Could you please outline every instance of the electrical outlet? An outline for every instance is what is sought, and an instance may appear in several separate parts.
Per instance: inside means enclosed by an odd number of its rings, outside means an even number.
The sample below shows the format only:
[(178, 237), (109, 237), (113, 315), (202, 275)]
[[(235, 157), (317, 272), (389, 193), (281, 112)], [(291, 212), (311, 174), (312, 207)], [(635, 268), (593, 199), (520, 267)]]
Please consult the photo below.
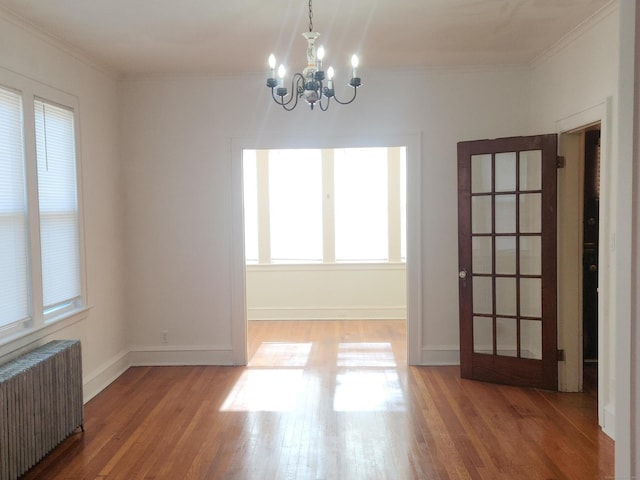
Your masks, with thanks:
[(168, 331), (165, 330), (161, 332), (162, 334), (162, 336), (161, 343), (165, 344), (168, 343)]

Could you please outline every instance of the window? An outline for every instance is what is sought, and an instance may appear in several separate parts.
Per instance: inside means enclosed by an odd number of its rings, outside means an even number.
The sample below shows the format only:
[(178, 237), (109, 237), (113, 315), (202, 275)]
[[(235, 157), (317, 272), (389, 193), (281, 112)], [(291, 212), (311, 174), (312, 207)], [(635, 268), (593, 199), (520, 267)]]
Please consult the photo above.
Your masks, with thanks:
[(336, 261), (386, 261), (389, 257), (388, 244), (388, 161), (386, 148), (364, 148), (362, 149), (338, 149), (334, 151), (335, 231), (335, 251)]
[(25, 91), (20, 91), (0, 86), (0, 340), (12, 339), (42, 327), (48, 323), (65, 317), (83, 307), (83, 286), (81, 272), (80, 220), (77, 191), (76, 162), (75, 115), (73, 109), (35, 96), (37, 88), (26, 81)]
[(405, 165), (406, 147), (264, 150), (243, 150), (245, 238), (245, 255), (247, 263), (271, 264), (278, 263), (331, 263), (396, 262), (405, 260), (405, 186), (401, 183), (406, 182)]
[(75, 307), (80, 297), (80, 272), (75, 143), (73, 111), (36, 99), (35, 104), (35, 123), (37, 158), (41, 259), (44, 315)]
[(27, 236), (23, 134), (22, 97), (14, 92), (0, 88), (0, 329), (12, 324), (23, 322), (29, 319)]
[(322, 261), (322, 181), (321, 158), (319, 150), (276, 150), (269, 153), (269, 203), (271, 259), (272, 263), (309, 263)]

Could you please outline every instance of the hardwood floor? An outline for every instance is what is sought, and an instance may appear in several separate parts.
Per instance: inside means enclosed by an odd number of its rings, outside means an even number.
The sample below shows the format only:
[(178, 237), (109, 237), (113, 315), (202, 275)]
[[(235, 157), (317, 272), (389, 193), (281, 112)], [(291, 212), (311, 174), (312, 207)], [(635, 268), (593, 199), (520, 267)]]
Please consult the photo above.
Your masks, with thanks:
[(460, 380), (458, 367), (406, 367), (405, 322), (391, 321), (335, 321), (331, 322), (250, 322), (250, 364), (246, 367), (133, 367), (85, 406), (85, 433), (74, 434), (23, 477), (29, 479), (492, 479), (613, 479), (613, 443), (597, 426), (595, 394), (562, 394)]

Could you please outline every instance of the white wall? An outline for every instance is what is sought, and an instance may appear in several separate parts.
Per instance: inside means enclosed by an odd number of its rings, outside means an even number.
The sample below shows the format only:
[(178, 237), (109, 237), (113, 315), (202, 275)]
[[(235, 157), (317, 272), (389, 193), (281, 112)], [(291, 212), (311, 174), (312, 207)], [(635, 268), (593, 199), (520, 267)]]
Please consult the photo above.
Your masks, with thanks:
[[(640, 76), (640, 65), (638, 61), (638, 54), (640, 54), (640, 37), (637, 33), (640, 28), (640, 17), (637, 10), (633, 28), (636, 33), (633, 51), (635, 59), (634, 70), (634, 112), (633, 137), (635, 149), (633, 153), (633, 198), (634, 204), (631, 216), (633, 224), (633, 243), (632, 250), (633, 254), (631, 266), (632, 272), (631, 292), (635, 292), (632, 302), (632, 314), (630, 320), (632, 336), (630, 336), (631, 350), (631, 358), (635, 360), (630, 363), (630, 375), (631, 379), (629, 401), (631, 408), (629, 421), (630, 439), (634, 449), (629, 452), (627, 461), (627, 455), (620, 463), (626, 465), (619, 470), (628, 470), (631, 475), (638, 475), (640, 471), (640, 416), (636, 408), (640, 402), (640, 367), (637, 362), (640, 354), (640, 84), (638, 80)], [(620, 418), (621, 422), (627, 418)], [(626, 462), (630, 464), (628, 468)]]
[(619, 54), (618, 109), (616, 119), (618, 124), (616, 140), (618, 147), (617, 152), (615, 192), (615, 248), (616, 311), (615, 324), (615, 431), (616, 438), (615, 465), (616, 476), (623, 478), (637, 478), (640, 473), (640, 434), (638, 429), (639, 419), (637, 411), (640, 391), (638, 360), (640, 341), (638, 325), (638, 231), (639, 159), (640, 67), (639, 61), (640, 55), (640, 10), (637, 2), (619, 1), (620, 45)]
[[(32, 32), (19, 21), (5, 14), (0, 14), (0, 67), (78, 98), (80, 131), (79, 146), (82, 174), (80, 179), (84, 209), (84, 227), (86, 254), (86, 270), (88, 289), (88, 304), (92, 307), (85, 318), (42, 339), (36, 339), (36, 344), (54, 338), (76, 338), (82, 341), (85, 398), (91, 397), (116, 377), (126, 366), (127, 341), (126, 336), (124, 302), (124, 262), (122, 181), (119, 157), (119, 141), (117, 128), (118, 92), (117, 81), (111, 76), (87, 64), (62, 48), (54, 41), (41, 34)], [(0, 353), (9, 356), (25, 342), (16, 342), (3, 346)]]
[(406, 265), (401, 263), (377, 264), (262, 265), (249, 265), (246, 270), (247, 320), (302, 320), (359, 319), (406, 319)]
[[(630, 341), (630, 351), (632, 360), (630, 364), (630, 381), (629, 404), (631, 408), (629, 419), (630, 441), (633, 446), (628, 455), (618, 463), (618, 470), (629, 471), (630, 476), (640, 474), (640, 416), (637, 410), (637, 406), (640, 402), (640, 367), (637, 362), (640, 354), (640, 82), (636, 81), (640, 78), (640, 65), (638, 61), (638, 55), (640, 51), (640, 38), (636, 32), (633, 50), (635, 59), (634, 70), (634, 79), (633, 86), (635, 99), (634, 104), (634, 110), (633, 139), (634, 143), (633, 162), (633, 208), (631, 215), (633, 226), (633, 253), (631, 266), (632, 274), (631, 292), (633, 292), (632, 307), (630, 321), (631, 330)], [(640, 27), (640, 17), (637, 10), (633, 28), (637, 32)], [(620, 421), (628, 420), (623, 417)]]
[[(354, 105), (332, 107), (328, 113), (301, 108), (288, 114), (273, 106), (262, 76), (224, 77), (194, 76), (136, 79), (123, 83), (121, 120), (127, 196), (126, 232), (128, 257), (130, 330), (134, 362), (205, 361), (227, 363), (232, 361), (231, 281), (243, 274), (242, 264), (232, 261), (233, 242), (242, 242), (242, 237), (234, 233), (231, 211), (233, 187), (232, 163), (241, 160), (231, 156), (233, 143), (249, 142), (248, 148), (339, 146), (345, 143), (361, 146), (380, 137), (412, 135), (421, 137), (421, 176), (422, 216), (421, 246), (422, 292), (407, 292), (420, 295), (423, 302), (422, 330), (424, 349), (421, 360), (426, 363), (458, 363), (457, 190), (456, 141), (521, 134), (528, 131), (528, 71), (524, 69), (472, 69), (373, 73), (362, 70), (364, 84)], [(168, 331), (168, 343), (163, 346), (161, 331)]]
[[(599, 315), (601, 324), (599, 341), (600, 381), (599, 398), (600, 422), (606, 432), (613, 436), (615, 387), (615, 367), (612, 357), (615, 347), (614, 321), (616, 317), (615, 284), (616, 261), (615, 245), (611, 244), (615, 229), (616, 205), (615, 196), (617, 179), (616, 170), (616, 129), (615, 114), (617, 106), (619, 29), (618, 11), (614, 2), (592, 20), (588, 25), (574, 32), (552, 51), (538, 59), (533, 66), (531, 78), (531, 132), (536, 133), (562, 132), (596, 120), (602, 120), (601, 209), (601, 237), (599, 291), (600, 298)], [(563, 330), (564, 319), (560, 318), (559, 347), (569, 351), (567, 343), (575, 340), (575, 336)], [(566, 182), (570, 181), (565, 172), (559, 172), (558, 192), (560, 197), (571, 187)], [(564, 381), (561, 368), (560, 381)], [(559, 221), (563, 221), (560, 211)]]

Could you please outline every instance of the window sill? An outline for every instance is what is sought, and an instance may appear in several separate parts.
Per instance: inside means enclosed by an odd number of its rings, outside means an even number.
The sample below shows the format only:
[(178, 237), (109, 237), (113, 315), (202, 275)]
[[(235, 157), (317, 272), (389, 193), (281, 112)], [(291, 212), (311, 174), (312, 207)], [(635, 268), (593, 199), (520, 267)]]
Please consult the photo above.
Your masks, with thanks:
[(17, 333), (0, 339), (0, 364), (9, 359), (3, 357), (12, 357), (20, 353), (20, 351), (44, 338), (79, 322), (87, 318), (92, 306), (84, 306), (64, 313), (56, 317), (49, 319), (42, 325), (25, 329), (25, 332)]
[(278, 263), (276, 264), (246, 264), (245, 268), (247, 272), (286, 271), (369, 271), (392, 270), (406, 270), (406, 262), (355, 263), (344, 263), (291, 264)]

